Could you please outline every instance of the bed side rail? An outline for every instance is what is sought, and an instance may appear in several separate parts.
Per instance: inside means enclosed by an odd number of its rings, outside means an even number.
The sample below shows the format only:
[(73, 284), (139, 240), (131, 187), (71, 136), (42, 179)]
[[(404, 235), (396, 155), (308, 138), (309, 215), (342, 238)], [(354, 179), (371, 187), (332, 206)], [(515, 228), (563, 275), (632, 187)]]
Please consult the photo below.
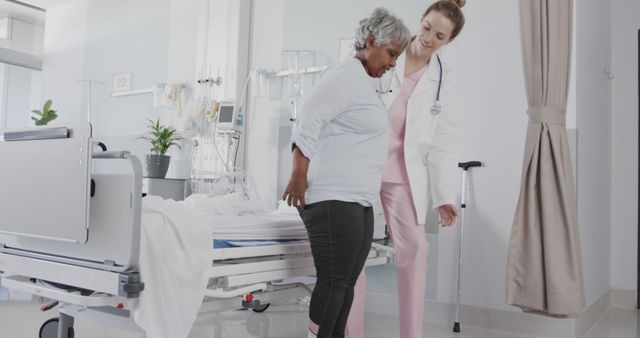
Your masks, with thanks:
[[(142, 185), (142, 167), (138, 158), (127, 151), (94, 152), (90, 123), (84, 123), (68, 127), (42, 128), (3, 132), (0, 142), (0, 157), (6, 165), (0, 165), (0, 212), (3, 216), (0, 220), (0, 253), (123, 273), (136, 268), (138, 260), (140, 237)], [(123, 160), (129, 162), (132, 173), (120, 177), (116, 184), (105, 175), (92, 175), (92, 163), (96, 160)], [(95, 178), (98, 194), (93, 197), (93, 178)], [(106, 181), (99, 187), (98, 177)]]

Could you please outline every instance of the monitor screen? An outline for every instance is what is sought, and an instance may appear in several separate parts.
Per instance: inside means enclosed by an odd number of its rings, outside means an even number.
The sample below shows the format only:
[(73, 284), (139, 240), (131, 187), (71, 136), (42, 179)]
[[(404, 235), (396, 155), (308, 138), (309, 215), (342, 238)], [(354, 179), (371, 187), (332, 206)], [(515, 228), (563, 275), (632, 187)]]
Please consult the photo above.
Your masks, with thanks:
[(218, 123), (232, 123), (233, 121), (233, 114), (234, 106), (230, 105), (222, 105), (220, 108), (219, 112)]

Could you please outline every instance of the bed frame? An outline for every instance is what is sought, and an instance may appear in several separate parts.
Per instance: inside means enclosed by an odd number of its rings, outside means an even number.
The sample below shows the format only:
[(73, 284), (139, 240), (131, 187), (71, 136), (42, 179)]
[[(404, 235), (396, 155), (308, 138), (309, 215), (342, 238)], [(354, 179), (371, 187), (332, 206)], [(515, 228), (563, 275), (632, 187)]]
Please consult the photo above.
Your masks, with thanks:
[[(143, 332), (132, 319), (130, 309), (133, 301), (144, 291), (144, 276), (140, 276), (137, 269), (140, 242), (142, 170), (139, 159), (126, 151), (114, 152), (95, 151), (89, 123), (67, 127), (37, 128), (2, 133), (4, 140), (0, 141), (0, 159), (12, 165), (0, 165), (0, 245), (0, 284), (5, 287), (29, 293), (50, 301), (41, 307), (44, 311), (59, 305), (59, 316), (44, 323), (40, 331), (40, 337), (73, 338), (74, 318), (87, 318), (109, 326), (132, 331)], [(289, 278), (314, 275), (315, 271), (308, 242), (295, 242), (268, 246), (212, 249), (209, 283), (200, 312), (208, 312), (242, 307), (262, 312), (271, 304), (309, 295), (310, 287), (303, 283), (282, 283)], [(108, 175), (92, 173), (92, 164), (98, 161), (118, 161), (126, 163), (130, 172), (126, 175)], [(393, 258), (393, 249), (382, 245), (373, 244), (366, 266), (388, 264)]]

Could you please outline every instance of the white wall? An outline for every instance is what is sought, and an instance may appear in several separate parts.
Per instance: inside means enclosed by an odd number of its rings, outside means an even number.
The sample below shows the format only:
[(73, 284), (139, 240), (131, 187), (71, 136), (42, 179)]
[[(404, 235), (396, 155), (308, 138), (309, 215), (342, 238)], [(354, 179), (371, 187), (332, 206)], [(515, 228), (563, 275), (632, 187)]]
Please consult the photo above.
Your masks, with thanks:
[(88, 94), (88, 85), (80, 80), (99, 81), (103, 84), (93, 84), (91, 99), (92, 120), (97, 135), (104, 136), (140, 134), (144, 130), (146, 122), (143, 118), (155, 118), (158, 114), (154, 107), (152, 94), (121, 97), (111, 97), (112, 77), (114, 73), (133, 72), (132, 90), (149, 89), (156, 84), (170, 82), (194, 82), (196, 71), (196, 58), (201, 1), (154, 0), (121, 1), (116, 3), (85, 0), (70, 0), (48, 7), (46, 25), (44, 67), (44, 95), (54, 99), (54, 103), (60, 110), (62, 122), (87, 120)]
[[(615, 78), (611, 81), (612, 89), (612, 154), (612, 165), (611, 172), (612, 182), (611, 205), (611, 288), (636, 290), (637, 268), (638, 220), (638, 116), (639, 112), (638, 89), (638, 29), (640, 29), (640, 0), (611, 0), (612, 8), (611, 17), (613, 18), (611, 35), (612, 59), (612, 68)], [(594, 73), (598, 72), (600, 68), (595, 68)], [(594, 42), (601, 44), (605, 40)], [(598, 16), (601, 21), (603, 14)]]
[(32, 73), (37, 71), (25, 68), (9, 65), (2, 65), (1, 71), (6, 78), (4, 95), (5, 101), (4, 111), (6, 112), (5, 124), (6, 128), (24, 128), (25, 126), (32, 125), (33, 121), (30, 118), (30, 111), (34, 109), (41, 109), (41, 103), (37, 102), (34, 106), (31, 99), (32, 81)]
[(52, 99), (59, 116), (57, 122), (64, 123), (86, 120), (83, 114), (85, 110), (82, 106), (83, 85), (78, 81), (84, 77), (84, 70), (85, 56), (84, 51), (86, 38), (87, 2), (82, 0), (71, 0), (47, 9), (44, 38), (43, 73), (43, 99)]
[[(87, 13), (87, 34), (84, 53), (85, 59), (83, 80), (103, 81), (103, 85), (94, 85), (92, 89), (91, 106), (94, 129), (98, 135), (124, 135), (137, 134), (144, 130), (146, 123), (145, 118), (155, 119), (157, 115), (153, 103), (153, 96), (149, 94), (124, 97), (110, 97), (113, 73), (133, 72), (131, 90), (148, 89), (159, 83), (166, 82), (169, 46), (170, 0), (137, 0), (135, 1), (119, 1), (115, 3), (100, 1), (89, 1)], [(85, 83), (81, 107), (88, 107), (87, 85)]]
[[(47, 8), (43, 75), (44, 79), (43, 98), (53, 98), (55, 108), (59, 111), (59, 123), (87, 121), (88, 99), (88, 87), (87, 80), (102, 82), (93, 84), (91, 96), (91, 121), (94, 127), (94, 135), (107, 144), (110, 149), (129, 149), (142, 159), (149, 147), (145, 141), (136, 139), (146, 128), (146, 118), (154, 119), (159, 116), (170, 122), (178, 121), (161, 109), (154, 107), (153, 94), (146, 94), (111, 98), (113, 73), (132, 72), (132, 90), (149, 89), (160, 83), (178, 82), (187, 83), (187, 89), (190, 93), (196, 76), (198, 42), (201, 38), (199, 28), (205, 17), (201, 12), (203, 0), (145, 0), (110, 2), (91, 0), (69, 0), (56, 3)], [(177, 149), (171, 149), (175, 156), (167, 177), (174, 177), (174, 166), (185, 160)]]
[(603, 72), (603, 68), (611, 64), (611, 15), (611, 1), (593, 0), (582, 0), (573, 2), (577, 7), (577, 50), (577, 115), (578, 137), (578, 208), (587, 306), (592, 303), (609, 290), (609, 270), (611, 247), (611, 155), (611, 86)]
[[(493, 0), (480, 2), (469, 2), (464, 8), (467, 24), (458, 41), (451, 46), (450, 59), (455, 64), (459, 79), (457, 90), (460, 96), (463, 114), (461, 152), (460, 161), (481, 160), (485, 167), (473, 169), (471, 180), (471, 195), (466, 217), (464, 251), (463, 288), (464, 292), (463, 303), (499, 309), (509, 309), (505, 302), (505, 285), (508, 242), (519, 192), (527, 119), (526, 114), (527, 104), (523, 79), (518, 2)], [(455, 302), (456, 278), (456, 237), (453, 231), (440, 231), (439, 260), (438, 301), (450, 303)]]
[(179, 82), (192, 83), (196, 75), (196, 55), (198, 48), (198, 31), (201, 20), (200, 8), (202, 7), (202, 0), (182, 0), (178, 1), (171, 1), (170, 7), (169, 26), (168, 54), (167, 61), (167, 81), (172, 82)]
[[(278, 177), (279, 140), (280, 120), (280, 101), (266, 98), (255, 98), (246, 115), (246, 163), (249, 176), (255, 187), (260, 199), (268, 206), (274, 207), (276, 201)], [(252, 9), (250, 59), (251, 68), (280, 69), (281, 65), (280, 50), (283, 44), (283, 37), (284, 21), (283, 12), (284, 0), (267, 1), (254, 1)], [(276, 93), (277, 89), (275, 80), (270, 82), (270, 91)]]
[(246, 77), (246, 69), (248, 61), (249, 28), (251, 0), (210, 0), (209, 4), (208, 33), (208, 38), (206, 42), (207, 52), (207, 60), (203, 75), (215, 78), (219, 75), (222, 79), (222, 83), (217, 89), (216, 97), (221, 101), (233, 101), (237, 102), (242, 99), (242, 92)]

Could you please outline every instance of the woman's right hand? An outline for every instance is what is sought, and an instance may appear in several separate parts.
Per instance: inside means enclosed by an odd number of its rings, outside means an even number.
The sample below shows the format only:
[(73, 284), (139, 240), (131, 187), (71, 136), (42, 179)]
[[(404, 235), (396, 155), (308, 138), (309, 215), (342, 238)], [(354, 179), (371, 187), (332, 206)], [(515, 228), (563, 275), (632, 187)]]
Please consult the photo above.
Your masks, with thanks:
[(288, 206), (298, 206), (301, 208), (305, 208), (305, 200), (304, 198), (306, 190), (308, 186), (306, 175), (297, 174), (293, 174), (290, 179), (284, 192), (282, 199), (287, 201)]
[(440, 220), (440, 225), (444, 226), (445, 227), (452, 226), (455, 222), (458, 215), (457, 211), (454, 205), (450, 204), (445, 204), (447, 205), (442, 205), (438, 207), (438, 209)]

